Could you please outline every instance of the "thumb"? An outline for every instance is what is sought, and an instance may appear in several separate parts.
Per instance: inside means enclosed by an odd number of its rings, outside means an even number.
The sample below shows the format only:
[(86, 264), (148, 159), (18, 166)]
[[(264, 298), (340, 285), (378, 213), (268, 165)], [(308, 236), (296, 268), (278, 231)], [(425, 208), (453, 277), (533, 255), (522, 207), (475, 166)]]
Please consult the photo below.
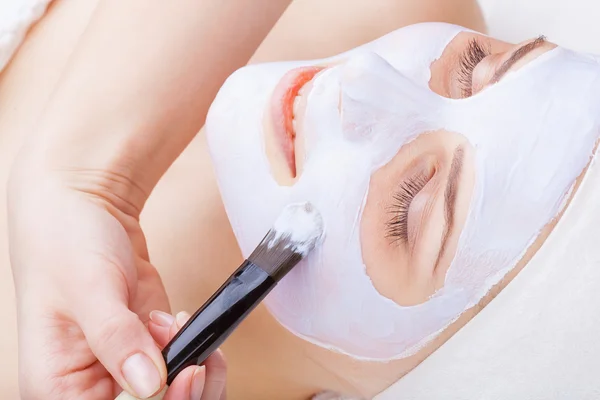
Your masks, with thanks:
[(138, 398), (144, 399), (150, 397), (159, 391), (166, 381), (166, 369), (162, 355), (154, 340), (145, 325), (136, 314), (129, 310), (127, 305), (118, 301), (113, 297), (100, 299), (95, 296), (97, 300), (92, 304), (87, 301), (86, 314), (79, 317), (79, 322), (91, 350), (122, 388)]

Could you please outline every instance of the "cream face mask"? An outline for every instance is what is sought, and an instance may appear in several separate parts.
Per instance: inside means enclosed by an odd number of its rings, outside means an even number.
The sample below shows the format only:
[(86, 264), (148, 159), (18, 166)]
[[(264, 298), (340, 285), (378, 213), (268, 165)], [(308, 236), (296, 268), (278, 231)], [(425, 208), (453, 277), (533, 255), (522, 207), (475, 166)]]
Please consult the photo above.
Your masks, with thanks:
[[(246, 257), (262, 238), (283, 208), (291, 202), (310, 201), (321, 211), (327, 232), (323, 244), (287, 276), (265, 301), (272, 315), (291, 332), (313, 343), (361, 359), (382, 361), (405, 357), (416, 352), (483, 297), (517, 263), (545, 225), (559, 213), (575, 181), (590, 160), (600, 125), (600, 66), (595, 59), (556, 47), (471, 98), (456, 100), (441, 97), (429, 89), (430, 66), (462, 28), (444, 24), (423, 24), (401, 29), (377, 41), (328, 60), (257, 65), (244, 68), (230, 77), (213, 103), (207, 121), (207, 135), (224, 204), (242, 252)], [(414, 306), (401, 306), (380, 294), (370, 280), (361, 254), (360, 225), (372, 174), (391, 160), (403, 146), (425, 132), (442, 130), (461, 133), (474, 148), (475, 181), (467, 218), (443, 287), (426, 301)], [(303, 172), (292, 186), (280, 186), (274, 179), (265, 149), (264, 122), (275, 87), (291, 69), (313, 65), (331, 65), (313, 78), (302, 119), (302, 144), (305, 150)]]

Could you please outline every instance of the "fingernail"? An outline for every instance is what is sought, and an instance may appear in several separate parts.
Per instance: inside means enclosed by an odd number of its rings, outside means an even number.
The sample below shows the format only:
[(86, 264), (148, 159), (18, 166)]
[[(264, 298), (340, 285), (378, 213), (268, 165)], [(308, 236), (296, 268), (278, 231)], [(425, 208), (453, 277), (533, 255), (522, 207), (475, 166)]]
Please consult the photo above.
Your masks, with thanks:
[(176, 320), (177, 326), (178, 328), (182, 328), (189, 319), (191, 315), (184, 311), (181, 312), (179, 312), (176, 316)]
[(148, 356), (142, 353), (138, 353), (129, 357), (124, 363), (122, 367), (122, 373), (129, 386), (131, 387), (138, 397), (146, 399), (151, 396), (159, 390), (161, 381), (161, 377), (157, 368)]
[(220, 357), (224, 360), (226, 360), (224, 352), (220, 349), (222, 348), (218, 348), (215, 352), (219, 354)]
[(157, 310), (150, 312), (150, 317), (151, 321), (160, 326), (165, 327), (170, 327), (176, 319), (171, 315), (167, 313), (160, 311), (155, 311)]
[(192, 379), (192, 382), (190, 394), (190, 400), (200, 400), (202, 396), (205, 383), (205, 379), (206, 375), (204, 366), (200, 366), (195, 369)]

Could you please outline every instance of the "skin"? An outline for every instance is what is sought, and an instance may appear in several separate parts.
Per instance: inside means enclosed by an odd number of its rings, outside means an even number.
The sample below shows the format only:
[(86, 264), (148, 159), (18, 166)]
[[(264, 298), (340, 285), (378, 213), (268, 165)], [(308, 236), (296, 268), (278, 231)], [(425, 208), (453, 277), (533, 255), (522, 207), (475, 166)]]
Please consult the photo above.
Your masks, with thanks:
[[(149, 259), (145, 238), (139, 223), (139, 213), (155, 183), (201, 127), (210, 101), (225, 78), (246, 62), (287, 5), (286, 1), (260, 0), (254, 3), (180, 0), (166, 4), (133, 0), (126, 3), (108, 0), (96, 4), (63, 65), (57, 75), (50, 93), (27, 133), (8, 183), (8, 215), (10, 258), (17, 296), (21, 398), (93, 399), (114, 396), (122, 388), (142, 399), (158, 392), (166, 382), (166, 369), (158, 346), (148, 330), (150, 310), (170, 310), (164, 286)], [(221, 390), (208, 382), (223, 383), (223, 379), (211, 379), (211, 368), (207, 368), (204, 397), (218, 396)], [(181, 380), (176, 380), (168, 391), (177, 391)], [(47, 354), (46, 363), (37, 362), (41, 354)], [(172, 59), (186, 59), (185, 63), (172, 63)], [(55, 10), (65, 3), (56, 2)], [(192, 51), (185, 43), (194, 43)]]
[[(203, 135), (198, 135), (159, 182), (145, 207), (141, 218), (151, 258), (161, 274), (173, 308), (193, 310), (213, 292), (242, 260), (226, 218), (215, 183)], [(311, 345), (290, 334), (277, 324), (262, 306), (232, 335), (224, 347), (229, 363), (229, 398), (257, 399), (282, 398), (303, 399), (325, 388), (369, 397), (383, 389), (413, 368), (476, 314), (477, 309), (471, 310), (426, 349), (413, 357), (388, 364), (358, 362)], [(428, 20), (443, 20), (483, 31), (480, 13), (472, 2), (410, 1), (349, 2), (341, 11), (334, 1), (296, 1), (262, 45), (251, 62), (325, 57), (344, 51), (405, 25)], [(10, 162), (45, 105), (66, 64), (77, 37), (82, 33), (93, 7), (89, 3), (59, 2), (43, 22), (37, 26), (11, 65), (0, 77), (0, 99), (14, 107), (0, 109), (0, 128), (2, 144), (0, 151), (1, 172), (5, 182)], [(402, 173), (420, 160), (440, 167), (433, 176), (442, 186), (448, 178), (451, 151), (465, 140), (459, 135), (449, 137), (442, 132), (433, 132), (421, 137), (402, 149), (403, 154), (373, 176), (371, 192), (377, 194), (369, 199), (361, 232), (375, 241), (381, 234), (382, 212), (395, 174)], [(388, 286), (377, 274), (408, 277), (407, 268), (394, 268), (390, 265), (411, 256), (401, 249), (389, 250), (389, 244), (365, 241), (363, 250), (372, 249), (372, 254), (364, 256), (368, 265), (375, 265), (367, 257), (375, 257), (378, 247), (387, 246), (382, 271), (369, 270), (379, 290), (392, 298), (400, 289)], [(415, 288), (409, 298), (396, 298), (397, 302), (417, 302), (440, 285), (443, 268), (435, 272), (419, 270), (418, 276), (409, 276), (406, 286)], [(451, 97), (454, 86), (449, 72), (456, 53), (451, 45), (442, 58), (432, 66), (432, 90)], [(496, 290), (501, 289), (526, 263), (552, 228), (551, 223), (519, 265)], [(470, 174), (465, 173), (456, 209), (464, 210), (468, 207)], [(5, 319), (14, 319), (11, 286), (6, 286), (0, 293), (6, 297)], [(12, 393), (16, 397), (14, 368), (10, 368), (2, 375)], [(0, 239), (1, 264), (7, 266), (6, 237)], [(15, 336), (13, 330), (6, 342), (5, 354), (11, 354)], [(59, 52), (49, 48), (50, 38), (55, 38)], [(439, 217), (439, 210), (426, 217), (434, 221)], [(42, 63), (47, 67), (42, 71), (31, 68)], [(357, 21), (364, 21), (364, 29), (356, 29)], [(465, 149), (467, 172), (470, 149)], [(379, 235), (367, 235), (369, 229), (377, 231)], [(322, 12), (311, 12), (317, 3)], [(504, 49), (511, 45), (493, 42)], [(464, 218), (459, 216), (457, 233)], [(430, 196), (440, 196), (440, 192), (434, 190)], [(492, 292), (481, 306), (494, 297)], [(8, 275), (8, 268), (3, 268), (0, 273)], [(460, 43), (453, 43), (457, 49), (463, 48)]]

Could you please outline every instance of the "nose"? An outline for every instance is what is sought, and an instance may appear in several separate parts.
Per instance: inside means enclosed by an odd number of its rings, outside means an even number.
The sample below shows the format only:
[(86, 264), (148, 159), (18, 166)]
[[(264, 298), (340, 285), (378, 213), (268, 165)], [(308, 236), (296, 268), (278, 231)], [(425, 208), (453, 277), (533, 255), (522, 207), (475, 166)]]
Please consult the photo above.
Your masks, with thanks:
[(341, 100), (342, 122), (344, 134), (347, 140), (371, 143), (392, 140), (397, 143), (398, 135), (403, 136), (423, 127), (427, 117), (434, 109), (438, 100), (434, 93), (418, 84), (397, 70), (383, 58), (374, 53), (366, 53), (352, 57), (345, 65), (342, 74), (341, 85)]

